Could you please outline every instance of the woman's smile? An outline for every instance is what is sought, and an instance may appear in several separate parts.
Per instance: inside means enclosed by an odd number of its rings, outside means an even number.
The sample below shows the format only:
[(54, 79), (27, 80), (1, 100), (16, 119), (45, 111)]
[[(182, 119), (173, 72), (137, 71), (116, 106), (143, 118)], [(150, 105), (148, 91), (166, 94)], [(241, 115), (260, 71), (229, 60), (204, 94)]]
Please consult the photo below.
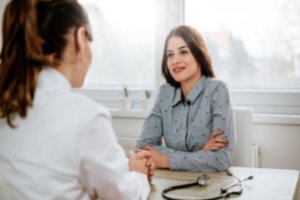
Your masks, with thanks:
[(176, 74), (181, 72), (186, 68), (183, 66), (177, 66), (173, 68), (172, 71)]

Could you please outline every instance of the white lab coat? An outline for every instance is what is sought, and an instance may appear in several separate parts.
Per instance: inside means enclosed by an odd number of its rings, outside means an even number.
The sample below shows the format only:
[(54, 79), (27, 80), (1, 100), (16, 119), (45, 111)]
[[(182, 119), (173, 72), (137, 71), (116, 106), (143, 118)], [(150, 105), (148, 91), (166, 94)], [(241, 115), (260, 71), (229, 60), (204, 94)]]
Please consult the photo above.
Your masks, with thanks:
[(130, 172), (123, 148), (118, 144), (111, 125), (111, 120), (107, 109), (82, 95), (72, 92), (70, 85), (66, 78), (57, 71), (51, 68), (47, 68), (40, 73), (33, 106), (29, 111), (25, 120), (18, 117), (14, 120), (17, 129), (11, 129), (6, 123), (4, 119), (0, 119), (0, 170), (2, 174), (0, 187), (0, 197), (15, 199), (45, 200), (52, 199), (100, 199), (121, 200), (147, 199), (150, 190), (146, 175), (136, 172)]

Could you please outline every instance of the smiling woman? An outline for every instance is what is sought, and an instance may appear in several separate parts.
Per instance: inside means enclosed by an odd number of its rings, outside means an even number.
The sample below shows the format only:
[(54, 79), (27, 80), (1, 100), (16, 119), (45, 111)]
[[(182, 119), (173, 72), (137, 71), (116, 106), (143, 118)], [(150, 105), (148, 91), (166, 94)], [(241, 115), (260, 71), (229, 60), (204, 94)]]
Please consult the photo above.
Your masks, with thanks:
[(187, 96), (191, 86), (195, 84), (200, 78), (201, 74), (199, 65), (196, 60), (194, 56), (190, 53), (190, 49), (182, 38), (177, 36), (175, 36), (170, 38), (168, 42), (167, 57), (167, 62), (168, 70), (173, 78), (176, 82), (180, 82), (184, 96)]
[[(161, 86), (154, 106), (150, 114), (144, 122), (142, 133), (136, 147), (150, 151), (153, 155), (153, 159), (157, 168), (168, 168), (176, 170), (207, 171), (225, 171), (231, 164), (232, 155), (236, 145), (233, 113), (228, 90), (225, 83), (214, 78), (214, 73), (206, 47), (202, 37), (195, 28), (187, 26), (178, 26), (171, 30), (166, 39), (164, 48), (161, 68), (163, 76), (166, 80), (165, 84)], [(162, 138), (165, 142), (166, 146), (162, 145)]]

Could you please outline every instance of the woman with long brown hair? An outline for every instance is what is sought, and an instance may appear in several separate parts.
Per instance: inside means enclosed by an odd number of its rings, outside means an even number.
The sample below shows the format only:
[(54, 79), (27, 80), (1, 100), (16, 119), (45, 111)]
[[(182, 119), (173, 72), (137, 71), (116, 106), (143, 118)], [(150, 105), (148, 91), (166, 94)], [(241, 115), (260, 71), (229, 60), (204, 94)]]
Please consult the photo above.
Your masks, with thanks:
[[(164, 77), (167, 83), (162, 85), (153, 108), (150, 114), (144, 122), (142, 133), (137, 145), (138, 148), (142, 148), (149, 151), (153, 154), (152, 158), (157, 168), (168, 168), (176, 170), (186, 170), (203, 172), (218, 171), (223, 171), (229, 168), (236, 143), (232, 106), (230, 102), (229, 92), (225, 83), (216, 79), (212, 65), (211, 60), (202, 37), (197, 30), (189, 26), (181, 25), (171, 30), (165, 41), (161, 70)], [(164, 138), (165, 146), (161, 143)]]
[(81, 5), (75, 0), (10, 0), (5, 10), (3, 21), (3, 44), (0, 57), (1, 61), (0, 68), (0, 169), (1, 175), (0, 199), (9, 197), (13, 199), (129, 199), (146, 199), (150, 190), (147, 178), (151, 180), (154, 168), (149, 159), (152, 155), (144, 151), (136, 151), (131, 154), (128, 162), (122, 147), (118, 144), (111, 125), (110, 116), (106, 108), (81, 95), (72, 92), (70, 88), (81, 87), (91, 61), (91, 55), (90, 44), (92, 37), (88, 19)]

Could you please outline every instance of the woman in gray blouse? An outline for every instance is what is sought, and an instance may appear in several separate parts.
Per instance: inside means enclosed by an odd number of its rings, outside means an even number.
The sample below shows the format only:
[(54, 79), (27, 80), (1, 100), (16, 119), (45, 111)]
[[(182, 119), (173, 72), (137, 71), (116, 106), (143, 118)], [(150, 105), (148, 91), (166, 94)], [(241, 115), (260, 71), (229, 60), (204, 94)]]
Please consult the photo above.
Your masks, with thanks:
[[(227, 87), (222, 81), (214, 79), (215, 75), (212, 66), (204, 41), (200, 34), (194, 28), (187, 26), (178, 26), (172, 30), (166, 38), (162, 63), (162, 73), (167, 83), (161, 86), (154, 106), (150, 114), (144, 122), (142, 133), (136, 147), (145, 149), (152, 152), (154, 161), (157, 168), (169, 168), (175, 170), (186, 170), (206, 172), (215, 171), (223, 171), (229, 168), (233, 152), (236, 144), (235, 131), (232, 107)], [(164, 140), (164, 146), (162, 140)]]

